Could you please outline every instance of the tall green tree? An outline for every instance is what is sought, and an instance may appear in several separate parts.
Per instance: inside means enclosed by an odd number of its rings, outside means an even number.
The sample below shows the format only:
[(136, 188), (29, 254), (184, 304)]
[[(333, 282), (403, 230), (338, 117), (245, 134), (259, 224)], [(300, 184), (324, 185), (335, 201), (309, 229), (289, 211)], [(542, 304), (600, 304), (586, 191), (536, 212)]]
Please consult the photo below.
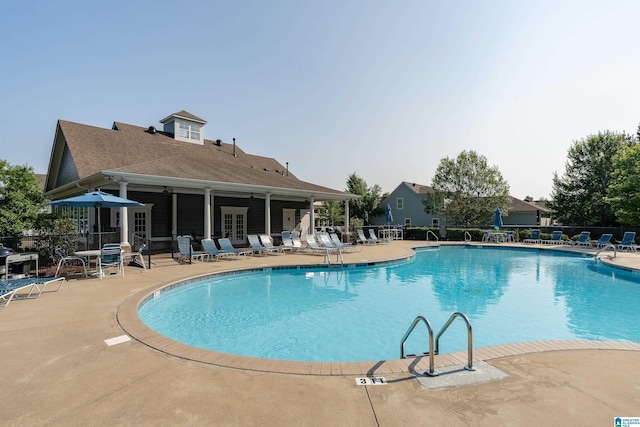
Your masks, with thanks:
[(339, 201), (323, 201), (321, 206), (318, 211), (318, 217), (322, 223), (329, 225), (335, 225), (339, 222), (343, 220), (344, 216), (344, 204)]
[(432, 185), (434, 192), (426, 196), (424, 202), (426, 213), (434, 213), (445, 217), (449, 223), (466, 226), (486, 224), (491, 223), (495, 211), (498, 207), (504, 215), (508, 214), (511, 204), (511, 198), (509, 194), (509, 187), (496, 166), (489, 166), (486, 157), (480, 155), (474, 151), (463, 151), (455, 159), (447, 158), (441, 160), (432, 179)]
[(607, 200), (616, 216), (618, 222), (628, 225), (636, 226), (640, 226), (640, 144), (635, 144), (620, 151), (613, 159), (613, 172), (611, 178), (611, 183), (608, 189), (608, 195)]
[(36, 219), (46, 205), (44, 194), (38, 183), (32, 168), (26, 165), (20, 166), (10, 164), (4, 160), (0, 160), (0, 235), (16, 235), (21, 233), (25, 230), (33, 228)]
[(614, 169), (613, 159), (619, 152), (633, 144), (633, 138), (627, 134), (609, 131), (605, 131), (574, 142), (568, 151), (567, 160), (565, 164), (565, 173), (561, 177), (554, 172), (551, 207), (560, 221), (567, 224), (599, 226), (610, 226), (616, 224), (616, 215), (607, 198), (608, 191), (612, 181)]
[(379, 206), (382, 199), (382, 191), (380, 186), (376, 184), (371, 187), (360, 177), (353, 172), (348, 178), (347, 183), (347, 191), (361, 197), (350, 200), (349, 205), (350, 216), (363, 220), (364, 224), (369, 224), (369, 217), (376, 216), (382, 214), (383, 210)]

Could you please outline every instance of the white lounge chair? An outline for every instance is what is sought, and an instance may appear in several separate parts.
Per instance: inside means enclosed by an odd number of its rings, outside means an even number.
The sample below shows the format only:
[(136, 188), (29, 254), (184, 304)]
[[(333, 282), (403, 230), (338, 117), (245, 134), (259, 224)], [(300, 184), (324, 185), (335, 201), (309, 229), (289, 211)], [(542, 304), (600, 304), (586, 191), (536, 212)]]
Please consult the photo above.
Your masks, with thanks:
[(329, 235), (331, 240), (334, 244), (334, 245), (340, 249), (344, 252), (352, 252), (358, 250), (362, 250), (362, 246), (354, 245), (349, 243), (349, 244), (342, 242), (336, 233), (330, 233)]
[(342, 251), (338, 248), (332, 248), (321, 245), (319, 245), (315, 238), (314, 234), (307, 234), (307, 245), (310, 250), (314, 252), (321, 252), (324, 256), (324, 261), (329, 264), (331, 263), (330, 258), (330, 254), (335, 253), (338, 259), (343, 263), (342, 255)]
[[(36, 298), (45, 292), (56, 292), (61, 288), (65, 281), (65, 277), (34, 277), (32, 278), (13, 279), (5, 280), (7, 279), (0, 280), (0, 309), (6, 307), (14, 299), (32, 299)], [(58, 282), (58, 288), (51, 290), (46, 290), (47, 285)]]
[(285, 246), (276, 247), (273, 243), (270, 236), (266, 235), (267, 234), (263, 234), (258, 236), (261, 243), (265, 248), (274, 253), (284, 253), (286, 248), (286, 250), (290, 250), (290, 249), (283, 247)]
[(253, 251), (254, 254), (262, 255), (265, 254), (273, 253), (274, 252), (268, 249), (269, 248), (264, 247), (260, 241), (258, 235), (248, 235), (248, 241), (250, 246)]
[(366, 237), (363, 230), (362, 229), (358, 229), (357, 232), (358, 236), (358, 240), (357, 241), (363, 244), (374, 244), (376, 243), (372, 241)]
[(389, 243), (391, 240), (383, 238), (378, 237), (376, 234), (374, 229), (369, 229), (369, 236), (370, 234), (369, 240), (370, 240), (374, 243)]
[(204, 252), (208, 255), (208, 259), (214, 259), (219, 260), (223, 258), (223, 257), (227, 257), (236, 254), (221, 252), (217, 247), (215, 243), (212, 239), (202, 239), (201, 242)]
[(291, 235), (292, 234), (288, 231), (282, 231), (281, 233), (282, 247), (292, 252), (298, 249), (294, 244)]

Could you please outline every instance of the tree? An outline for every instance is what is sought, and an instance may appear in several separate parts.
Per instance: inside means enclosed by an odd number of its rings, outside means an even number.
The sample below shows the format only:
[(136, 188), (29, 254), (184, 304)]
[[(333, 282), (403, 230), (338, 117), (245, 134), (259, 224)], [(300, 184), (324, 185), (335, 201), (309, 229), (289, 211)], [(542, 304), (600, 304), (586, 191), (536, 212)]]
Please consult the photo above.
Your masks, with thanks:
[(33, 228), (34, 222), (46, 205), (44, 194), (38, 183), (33, 170), (30, 166), (13, 166), (4, 160), (0, 160), (0, 235), (16, 235), (21, 233), (25, 230)]
[(609, 203), (617, 219), (620, 223), (634, 226), (640, 226), (640, 167), (640, 144), (634, 144), (633, 146), (627, 147), (620, 151), (613, 159), (613, 171), (606, 201)]
[(323, 201), (322, 205), (318, 211), (318, 217), (323, 224), (331, 225), (335, 225), (342, 220), (344, 216), (343, 207), (343, 203), (339, 201)]
[(491, 223), (496, 208), (500, 209), (503, 214), (507, 214), (511, 206), (511, 201), (508, 184), (503, 178), (496, 166), (488, 166), (486, 158), (473, 151), (464, 151), (455, 159), (445, 158), (440, 161), (432, 182), (434, 192), (426, 196), (424, 203), (426, 212), (442, 215), (450, 222), (454, 224), (467, 226)]
[(616, 224), (616, 217), (614, 211), (606, 197), (611, 183), (614, 169), (613, 162), (614, 156), (633, 143), (633, 138), (623, 133), (605, 131), (574, 142), (568, 152), (564, 175), (560, 177), (554, 172), (551, 206), (559, 220), (564, 223), (573, 224), (599, 226), (610, 226)]
[(350, 200), (349, 208), (351, 217), (359, 218), (363, 220), (364, 224), (368, 224), (370, 216), (382, 215), (383, 211), (379, 206), (382, 199), (381, 195), (382, 191), (380, 186), (376, 184), (369, 188), (365, 181), (354, 173), (348, 177), (347, 186), (347, 191), (360, 196), (359, 198)]

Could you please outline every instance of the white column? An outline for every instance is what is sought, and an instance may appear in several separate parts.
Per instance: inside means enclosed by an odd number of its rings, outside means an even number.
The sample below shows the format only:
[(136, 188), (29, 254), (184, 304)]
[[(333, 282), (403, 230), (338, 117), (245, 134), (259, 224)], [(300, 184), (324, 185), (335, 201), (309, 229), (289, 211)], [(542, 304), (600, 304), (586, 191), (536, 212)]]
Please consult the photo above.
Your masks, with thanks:
[(265, 202), (265, 232), (269, 237), (271, 234), (271, 225), (270, 204), (270, 197), (271, 193), (266, 193)]
[(171, 217), (172, 229), (172, 236), (173, 240), (176, 240), (177, 234), (177, 194), (174, 192), (172, 195)]
[(204, 239), (211, 239), (211, 190), (207, 188), (204, 194)]
[(315, 231), (315, 217), (314, 206), (315, 202), (313, 197), (311, 197), (310, 200), (310, 224), (309, 233), (314, 235)]
[[(119, 215), (120, 215), (120, 239), (121, 245), (129, 245), (128, 236), (128, 207), (121, 207)], [(123, 198), (127, 198), (127, 181), (119, 181), (119, 196)]]
[(349, 200), (345, 200), (344, 217), (344, 223), (346, 238), (343, 237), (342, 241), (350, 242), (350, 223), (349, 218), (350, 214), (349, 207)]

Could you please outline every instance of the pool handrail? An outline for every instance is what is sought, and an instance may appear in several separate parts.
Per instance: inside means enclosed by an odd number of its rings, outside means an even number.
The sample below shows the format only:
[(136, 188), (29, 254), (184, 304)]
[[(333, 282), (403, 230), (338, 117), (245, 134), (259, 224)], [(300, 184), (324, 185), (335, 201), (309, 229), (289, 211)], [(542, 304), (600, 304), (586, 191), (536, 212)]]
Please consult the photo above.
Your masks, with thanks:
[(423, 316), (420, 315), (416, 317), (411, 325), (404, 335), (401, 341), (401, 346), (400, 350), (401, 354), (401, 359), (405, 358), (404, 346), (405, 342), (409, 336), (413, 331), (419, 322), (422, 321), (426, 326), (428, 330), (429, 334), (429, 350), (428, 354), (429, 358), (429, 370), (425, 372), (425, 375), (432, 376), (437, 376), (438, 372), (434, 368), (434, 336), (430, 321)]
[(465, 370), (474, 371), (477, 369), (473, 365), (473, 337), (471, 324), (467, 316), (460, 312), (454, 312), (449, 319), (441, 329), (436, 336), (435, 345), (435, 353), (439, 355), (439, 340), (442, 335), (448, 328), (453, 322), (458, 317), (462, 318), (465, 322), (467, 327), (468, 337), (468, 351), (467, 349), (468, 357), (468, 364), (464, 368)]
[(439, 241), (439, 239), (437, 235), (431, 230), (427, 230), (426, 239), (427, 243), (429, 240), (429, 234), (430, 234), (434, 236), (436, 241)]

